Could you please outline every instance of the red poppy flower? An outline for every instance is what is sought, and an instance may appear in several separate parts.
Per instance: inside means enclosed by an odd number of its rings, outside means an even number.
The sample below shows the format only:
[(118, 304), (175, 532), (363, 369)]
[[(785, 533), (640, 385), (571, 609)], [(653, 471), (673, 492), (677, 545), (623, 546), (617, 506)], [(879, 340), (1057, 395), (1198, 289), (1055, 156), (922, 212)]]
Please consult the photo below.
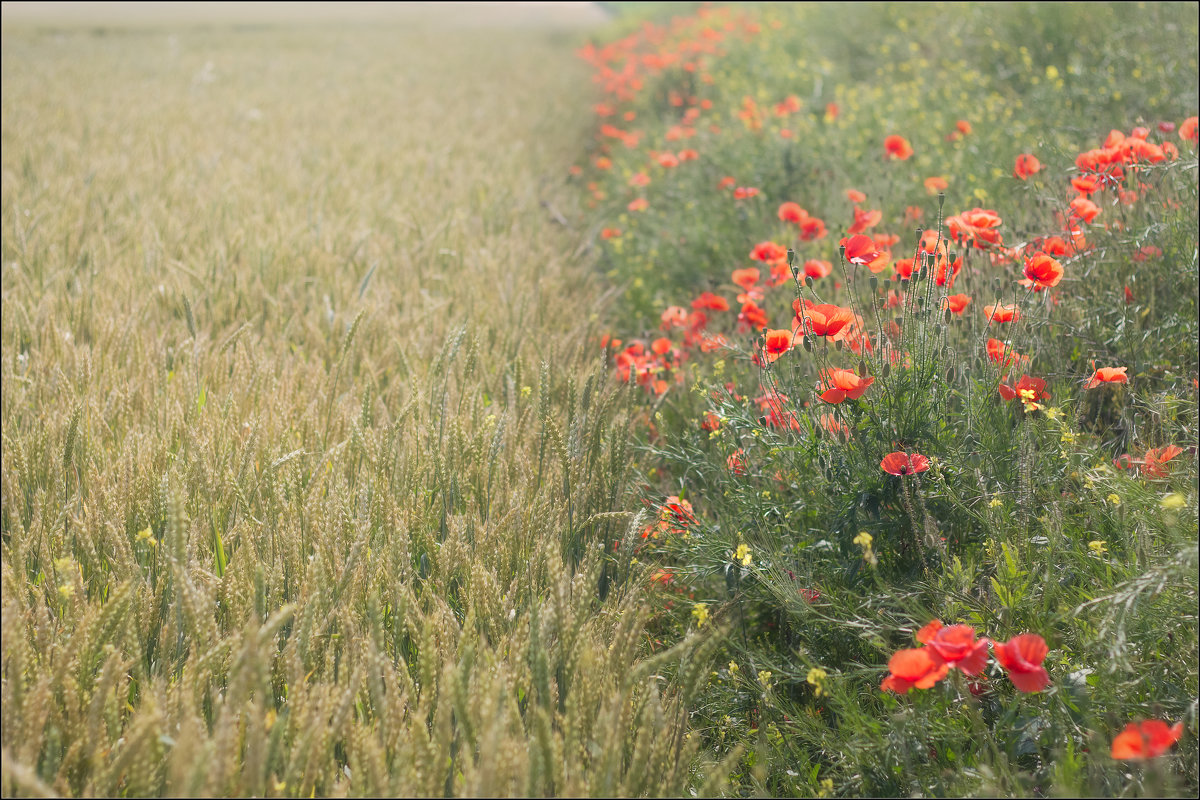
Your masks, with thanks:
[(946, 224), (952, 237), (964, 243), (969, 243), (978, 250), (994, 245), (1002, 245), (1002, 237), (997, 228), (1002, 224), (1002, 220), (994, 210), (979, 208), (978, 207), (946, 219)]
[[(976, 641), (974, 629), (968, 625), (960, 624), (944, 627), (940, 620), (934, 620), (919, 631), (916, 636), (917, 640), (933, 650), (951, 667), (959, 670), (967, 675), (977, 675), (986, 665), (989, 640), (985, 637)], [(929, 468), (926, 461), (925, 469)]]
[[(893, 452), (883, 458), (880, 465), (882, 470), (890, 474), (900, 476), (915, 474), (928, 470), (930, 465), (929, 460), (926, 456), (916, 453), (910, 454), (903, 452)], [(920, 634), (917, 638), (920, 642)]]
[(719, 181), (717, 189), (721, 190), (732, 187), (736, 184), (736, 180), (730, 176), (726, 176)]
[(678, 166), (679, 160), (673, 153), (664, 153), (658, 156), (658, 161), (659, 165), (665, 168), (672, 168)]
[(1053, 257), (1057, 257), (1069, 255), (1071, 251), (1070, 247), (1062, 237), (1058, 236), (1050, 236), (1040, 242), (1040, 249), (1045, 253)]
[(850, 234), (858, 234), (876, 225), (881, 221), (882, 217), (881, 211), (877, 210), (873, 210), (865, 211), (855, 206), (854, 213), (855, 220), (848, 230)]
[(965, 136), (971, 134), (973, 129), (969, 121), (961, 119), (956, 122), (956, 128), (958, 132)]
[(1126, 374), (1127, 368), (1123, 366), (1114, 368), (1110, 367), (1103, 367), (1096, 370), (1093, 375), (1085, 385), (1083, 389), (1088, 390), (1096, 387), (1103, 383), (1128, 383), (1128, 378)]
[(804, 262), (804, 272), (807, 277), (811, 277), (815, 280), (828, 276), (832, 270), (832, 266), (829, 262), (821, 260), (811, 259)]
[(1024, 273), (1025, 279), (1021, 281), (1022, 285), (1033, 288), (1036, 292), (1058, 285), (1064, 273), (1063, 264), (1044, 253), (1037, 253), (1025, 262)]
[(832, 102), (827, 104), (825, 111), (825, 115), (828, 120), (834, 120), (840, 115), (840, 108), (838, 104)]
[(1170, 469), (1162, 465), (1171, 460), (1183, 452), (1183, 449), (1175, 445), (1170, 445), (1160, 449), (1149, 449), (1145, 454), (1141, 471), (1144, 476), (1152, 478), (1166, 478)]
[(747, 474), (747, 463), (744, 449), (739, 449), (727, 457), (727, 466), (732, 474), (741, 476)]
[(734, 191), (734, 199), (746, 199), (756, 197), (759, 193), (759, 189), (755, 187), (737, 187)]
[(1072, 216), (1081, 220), (1086, 224), (1089, 224), (1100, 214), (1101, 210), (1095, 203), (1084, 197), (1078, 197), (1071, 201), (1070, 206), (1072, 212)]
[(800, 223), (803, 218), (807, 216), (807, 211), (796, 203), (788, 201), (781, 204), (778, 210), (778, 218), (785, 222), (789, 222)]
[(742, 308), (738, 316), (739, 327), (743, 330), (759, 330), (766, 327), (769, 323), (769, 319), (765, 311), (754, 302), (750, 301), (743, 304)]
[(780, 329), (772, 329), (765, 332), (764, 349), (769, 363), (773, 363), (785, 353), (792, 349), (793, 341), (795, 335), (792, 330)]
[(626, 208), (630, 211), (644, 211), (648, 206), (648, 201), (644, 198), (637, 198), (629, 203)]
[(994, 338), (990, 338), (986, 344), (986, 350), (989, 360), (995, 363), (999, 363), (1003, 360), (1003, 366), (1007, 367), (1019, 360), (1020, 356), (1009, 346), (1005, 343)]
[(601, 232), (601, 237), (606, 240), (613, 238), (620, 237), (623, 232), (619, 229), (615, 228), (603, 228)]
[(915, 262), (913, 258), (898, 259), (894, 265), (895, 274), (902, 281), (910, 280), (915, 268)]
[(692, 308), (698, 310), (704, 310), (727, 311), (730, 307), (728, 301), (724, 298), (716, 295), (711, 292), (704, 292), (691, 303)]
[(1137, 761), (1155, 758), (1164, 754), (1181, 738), (1183, 731), (1183, 722), (1170, 726), (1165, 722), (1158, 720), (1148, 720), (1140, 723), (1129, 722), (1121, 734), (1114, 738), (1111, 747), (1111, 758), (1118, 760), (1130, 760)]
[(686, 310), (678, 306), (669, 306), (660, 314), (660, 328), (663, 330), (685, 326), (687, 321), (687, 314)]
[(767, 263), (785, 261), (787, 257), (787, 249), (784, 247), (772, 241), (765, 241), (756, 245), (749, 255), (750, 259)]
[(1020, 316), (1019, 309), (1014, 305), (995, 304), (984, 307), (985, 315), (989, 320), (999, 323), (1012, 322), (1019, 320)]
[(900, 649), (888, 661), (889, 674), (881, 684), (881, 690), (905, 694), (912, 688), (929, 689), (948, 674), (949, 666), (937, 656), (937, 652), (926, 648)]
[(699, 153), (694, 149), (683, 149), (678, 154), (678, 161), (683, 162), (698, 159)]
[[(855, 321), (855, 316), (852, 310), (831, 304), (822, 304), (804, 308), (804, 323), (806, 332), (819, 336), (835, 337)], [(798, 318), (802, 315), (797, 304), (801, 301), (797, 300), (792, 302)]]
[(926, 190), (930, 195), (934, 195), (948, 188), (948, 182), (943, 178), (939, 176), (933, 176), (924, 180), (924, 186)]
[(871, 237), (859, 233), (850, 237), (842, 239), (840, 243), (845, 249), (845, 256), (852, 264), (866, 265), (872, 263), (882, 254)]
[(649, 185), (651, 182), (651, 178), (644, 172), (637, 172), (627, 181), (630, 186), (643, 187)]
[(1017, 689), (1025, 693), (1039, 692), (1050, 684), (1048, 673), (1041, 665), (1048, 651), (1048, 647), (1041, 635), (1026, 633), (1014, 637), (1005, 643), (994, 642), (994, 650), (996, 658), (1008, 673), (1009, 678)]
[(1144, 262), (1152, 258), (1156, 258), (1162, 256), (1163, 252), (1161, 249), (1153, 245), (1144, 245), (1137, 253), (1132, 256), (1132, 260), (1139, 263)]
[(1071, 183), (1073, 188), (1082, 195), (1089, 196), (1102, 188), (1100, 178), (1094, 175), (1086, 175), (1077, 177), (1071, 179)]
[(818, 217), (807, 216), (799, 222), (800, 228), (800, 238), (804, 241), (809, 241), (821, 238), (825, 236), (827, 232), (825, 222)]
[(1024, 153), (1017, 156), (1014, 167), (1013, 176), (1021, 180), (1025, 180), (1030, 176), (1040, 171), (1042, 168), (1040, 161), (1032, 154)]
[(846, 189), (846, 196), (852, 203), (857, 204), (865, 202), (866, 198), (865, 194), (855, 189)]
[(701, 424), (702, 429), (708, 431), (714, 431), (720, 429), (720, 420), (719, 416), (712, 412), (706, 412), (705, 417)]
[(946, 297), (946, 307), (952, 314), (961, 315), (972, 300), (968, 295), (962, 294), (957, 294)]
[(1198, 116), (1193, 116), (1186, 119), (1179, 127), (1179, 137), (1183, 140), (1190, 140), (1194, 142), (1198, 141), (1198, 124)]
[(1045, 391), (1046, 384), (1044, 379), (1023, 375), (1016, 385), (1011, 387), (1006, 384), (1001, 383), (998, 388), (999, 393), (1005, 400), (1010, 401), (1019, 397), (1023, 403), (1035, 403), (1040, 400), (1049, 399), (1051, 395)]
[(759, 268), (750, 267), (752, 268), (738, 269), (733, 271), (731, 276), (732, 282), (746, 290), (749, 290), (757, 284), (761, 275)]
[(874, 377), (861, 377), (851, 370), (839, 369), (834, 368), (824, 371), (821, 376), (821, 390), (820, 399), (827, 403), (834, 404), (840, 403), (847, 399), (856, 400), (860, 398), (874, 381)]
[(910, 144), (904, 137), (894, 134), (885, 138), (884, 143), (885, 157), (900, 160), (906, 160), (913, 155), (914, 152)]

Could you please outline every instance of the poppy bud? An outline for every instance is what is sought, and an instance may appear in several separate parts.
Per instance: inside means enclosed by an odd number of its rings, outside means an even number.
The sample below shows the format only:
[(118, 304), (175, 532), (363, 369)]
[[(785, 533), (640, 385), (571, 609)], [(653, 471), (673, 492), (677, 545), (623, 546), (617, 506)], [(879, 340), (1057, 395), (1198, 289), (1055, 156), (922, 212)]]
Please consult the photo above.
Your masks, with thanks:
[(878, 279), (876, 275), (872, 274), (869, 280), (869, 284), (872, 291), (876, 291), (878, 287)]
[(883, 367), (882, 374), (883, 377), (886, 378), (890, 375), (891, 367), (890, 363), (885, 363)]
[(944, 192), (939, 192), (938, 197), (939, 209), (939, 213), (944, 205), (945, 197)]
[(860, 377), (866, 377), (867, 373), (867, 368), (866, 364), (864, 360), (860, 360), (858, 367), (858, 373)]
[(806, 276), (805, 282), (808, 288), (811, 290), (814, 284), (814, 278), (811, 276)]
[(950, 321), (952, 316), (952, 312), (948, 309), (944, 313), (944, 321), (947, 325)]
[(806, 351), (811, 353), (812, 349), (812, 340), (810, 336), (806, 335), (802, 339), (804, 348)]
[(835, 343), (835, 349), (840, 352), (843, 348), (843, 341), (839, 339)]
[(794, 258), (794, 251), (790, 248), (788, 248), (787, 253), (787, 261), (790, 265)]

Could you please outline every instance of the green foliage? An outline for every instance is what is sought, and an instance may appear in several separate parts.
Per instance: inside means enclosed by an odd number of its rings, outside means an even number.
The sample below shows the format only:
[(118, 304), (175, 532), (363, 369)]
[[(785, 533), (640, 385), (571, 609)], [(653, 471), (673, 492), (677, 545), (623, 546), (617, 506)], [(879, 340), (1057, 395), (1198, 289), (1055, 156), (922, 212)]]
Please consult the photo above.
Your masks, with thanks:
[[(1019, 6), (766, 7), (759, 13), (721, 12), (645, 36), (643, 88), (613, 79), (605, 123), (636, 131), (636, 147), (602, 131), (590, 171), (597, 229), (609, 228), (603, 263), (627, 299), (615, 312), (617, 375), (651, 390), (652, 424), (641, 461), (647, 502), (664, 509), (690, 503), (686, 524), (645, 528), (641, 552), (666, 574), (659, 633), (666, 641), (696, 627), (695, 601), (730, 632), (695, 717), (713, 753), (745, 752), (731, 778), (740, 793), (865, 795), (1192, 794), (1196, 791), (1197, 601), (1198, 274), (1196, 144), (1175, 131), (1197, 109), (1194, 9), (1175, 6)], [(934, 618), (967, 625), (998, 643), (1029, 631), (1047, 640), (1049, 689), (1023, 695), (994, 661), (976, 678), (954, 671), (936, 686), (901, 696), (879, 690), (889, 658)], [(1094, 194), (1099, 216), (1066, 229), (1077, 156), (1138, 125), (1163, 147), (1163, 157), (1127, 163), (1123, 184)], [(1150, 718), (1184, 722), (1185, 734), (1169, 756), (1143, 766), (1111, 760), (1108, 747), (1127, 722)], [(887, 234), (882, 271), (851, 263), (837, 245), (855, 219), (853, 205), (881, 212), (870, 234)], [(1019, 286), (1025, 263), (1053, 235), (1066, 237), (1062, 281), (1043, 293)], [(798, 311), (832, 303), (855, 313), (849, 336), (820, 336)], [(974, 206), (996, 210), (1001, 240), (964, 237), (958, 215)], [(827, 222), (829, 236), (807, 237), (775, 213), (788, 200)], [(821, 399), (836, 368), (872, 381), (860, 397)], [(896, 450), (930, 457), (929, 470), (899, 475), (885, 473), (880, 460)], [(722, 31), (722, 51), (669, 62), (714, 28)], [(1086, 385), (1098, 366), (1127, 366), (1128, 384)], [(912, 141), (912, 158), (885, 160), (883, 138), (895, 133)], [(732, 306), (687, 316), (692, 299), (708, 289)], [(1016, 155), (1035, 153), (1045, 168), (1025, 181), (1013, 176)], [(768, 240), (789, 248), (786, 266), (749, 254)], [(694, 147), (698, 157), (662, 167), (657, 155)], [(808, 259), (829, 260), (833, 275), (805, 279)], [(1018, 319), (994, 322), (983, 306), (1014, 305)], [(948, 181), (944, 204), (921, 184), (935, 175)], [(1022, 374), (1046, 380), (1043, 390), (1020, 396)], [(951, 293), (972, 298), (964, 314), (944, 310)], [(782, 333), (783, 349), (771, 353), (759, 327)], [(1152, 453), (1170, 444), (1183, 451), (1159, 466)], [(1177, 45), (1146, 48), (1152, 29)], [(760, 274), (739, 284), (732, 271), (747, 266)], [(634, 196), (647, 199), (644, 211), (626, 209)], [(911, 276), (892, 263), (912, 256)], [(733, 198), (733, 186), (759, 189)]]

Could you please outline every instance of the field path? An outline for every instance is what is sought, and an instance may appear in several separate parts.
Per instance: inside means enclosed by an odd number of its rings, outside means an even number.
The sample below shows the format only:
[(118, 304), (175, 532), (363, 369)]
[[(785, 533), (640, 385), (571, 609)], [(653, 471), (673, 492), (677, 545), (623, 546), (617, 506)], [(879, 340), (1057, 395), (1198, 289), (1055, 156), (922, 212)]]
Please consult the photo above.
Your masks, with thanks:
[(247, 3), (235, 25), (191, 18), (130, 20), (124, 4), (104, 4), (104, 19), (40, 17), (21, 4), (5, 5), (3, 44), (3, 742), (5, 794), (206, 795), (682, 793), (689, 775), (678, 703), (639, 662), (645, 635), (637, 591), (600, 554), (629, 530), (625, 495), (630, 465), (623, 401), (594, 366), (595, 282), (588, 276), (587, 239), (563, 179), (590, 126), (590, 82), (573, 54), (576, 34), (527, 7), (402, 10), (337, 23), (316, 13), (288, 25), (257, 17)]

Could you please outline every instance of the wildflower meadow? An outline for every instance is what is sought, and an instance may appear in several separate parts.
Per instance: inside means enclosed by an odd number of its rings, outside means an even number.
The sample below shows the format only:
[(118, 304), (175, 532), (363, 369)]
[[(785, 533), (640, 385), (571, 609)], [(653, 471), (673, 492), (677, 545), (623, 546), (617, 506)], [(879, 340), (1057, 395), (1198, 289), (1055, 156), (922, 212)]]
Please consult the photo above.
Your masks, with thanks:
[(310, 17), (73, 21), (5, 8), (2, 110), (0, 601), (3, 609), (1, 788), (6, 796), (1196, 796), (1200, 701), (1197, 441), (1200, 436), (1200, 29), (1194, 3), (816, 4), (607, 3), (379, 6)]

